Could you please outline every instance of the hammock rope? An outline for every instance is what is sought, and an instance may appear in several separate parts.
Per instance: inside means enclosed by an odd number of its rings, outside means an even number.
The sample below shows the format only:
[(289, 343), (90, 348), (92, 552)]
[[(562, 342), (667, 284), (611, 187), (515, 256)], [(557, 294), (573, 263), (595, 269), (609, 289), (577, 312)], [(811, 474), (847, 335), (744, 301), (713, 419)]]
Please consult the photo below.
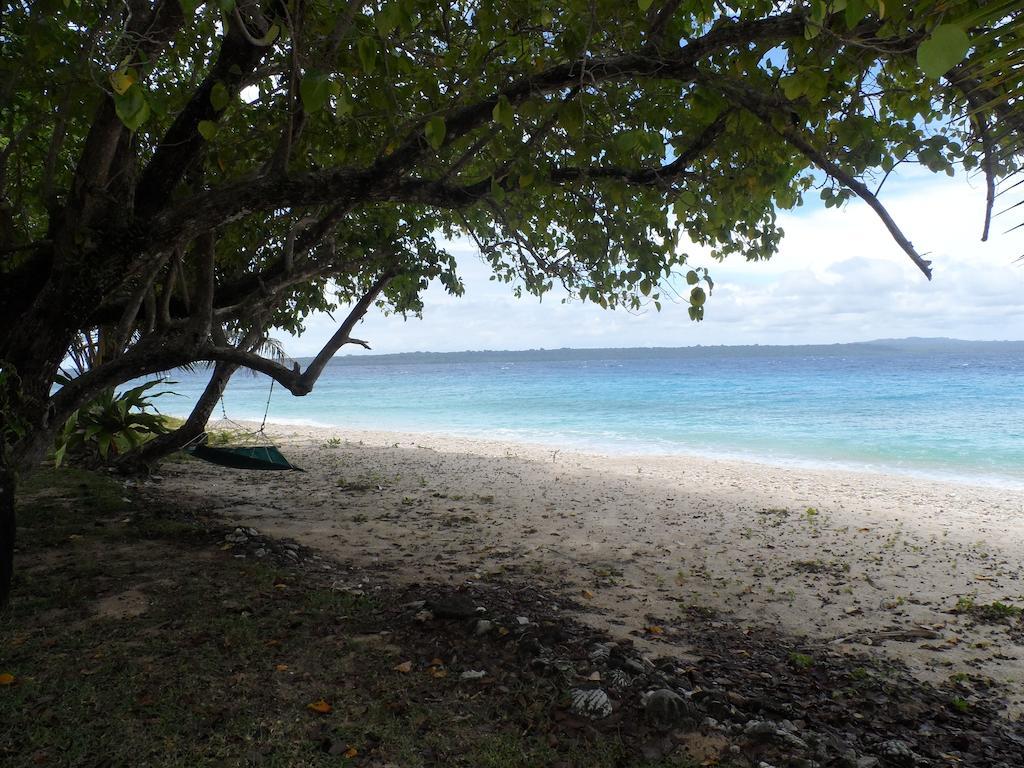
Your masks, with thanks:
[(228, 417), (222, 391), (220, 401), (223, 420), (237, 429), (243, 442), (248, 442), (250, 445), (220, 446), (211, 446), (204, 444), (208, 435), (204, 432), (187, 450), (193, 456), (218, 465), (239, 469), (256, 470), (285, 470), (304, 471), (289, 462), (274, 445), (256, 445), (257, 438), (266, 437), (265, 430), (273, 393), (274, 381), (272, 378), (262, 421), (258, 429), (254, 431)]

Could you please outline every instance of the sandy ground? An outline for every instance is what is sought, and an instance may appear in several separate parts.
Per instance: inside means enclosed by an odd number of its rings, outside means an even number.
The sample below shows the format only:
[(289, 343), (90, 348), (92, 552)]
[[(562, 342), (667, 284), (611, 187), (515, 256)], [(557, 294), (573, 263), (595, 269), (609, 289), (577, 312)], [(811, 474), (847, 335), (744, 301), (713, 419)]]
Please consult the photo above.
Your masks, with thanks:
[[(1024, 605), (1024, 492), (877, 474), (799, 469), (691, 457), (603, 456), (545, 447), (426, 435), (279, 426), (268, 430), (290, 459), (307, 473), (241, 472), (198, 462), (169, 464), (161, 471), (164, 488), (231, 522), (292, 539), (357, 565), (392, 568), (400, 579), (460, 582), (515, 575), (567, 592), (585, 606), (577, 618), (624, 636), (689, 607), (714, 610), (749, 627), (771, 625), (807, 638), (808, 645), (883, 654), (903, 661), (918, 678), (936, 681), (955, 675), (979, 675), (1012, 684), (1010, 716), (1024, 713), (1024, 631), (976, 624), (953, 611), (959, 600)], [(651, 642), (650, 652), (664, 655), (670, 648)]]

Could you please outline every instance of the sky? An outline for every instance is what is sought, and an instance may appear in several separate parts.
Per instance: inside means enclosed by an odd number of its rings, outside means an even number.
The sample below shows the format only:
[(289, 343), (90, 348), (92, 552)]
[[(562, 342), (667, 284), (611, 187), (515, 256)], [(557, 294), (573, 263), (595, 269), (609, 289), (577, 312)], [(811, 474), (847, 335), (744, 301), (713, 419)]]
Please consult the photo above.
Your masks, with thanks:
[[(768, 262), (749, 263), (737, 258), (718, 262), (690, 247), (691, 264), (708, 266), (716, 286), (706, 305), (704, 322), (689, 321), (686, 303), (665, 303), (661, 312), (608, 310), (577, 300), (562, 304), (563, 293), (553, 292), (540, 301), (533, 297), (514, 298), (510, 285), (488, 281), (489, 272), (470, 243), (452, 243), (466, 287), (465, 296), (452, 298), (436, 285), (426, 293), (423, 319), (386, 316), (372, 310), (352, 334), (371, 343), (372, 353), (347, 345), (340, 354), (376, 354), (397, 352), (619, 347), (665, 347), (749, 344), (819, 344), (917, 336), (985, 340), (1024, 339), (1024, 260), (1024, 229), (1004, 235), (1003, 231), (1024, 220), (1019, 210), (995, 219), (989, 243), (980, 242), (984, 210), (984, 186), (980, 179), (936, 177), (929, 174), (900, 180), (885, 189), (881, 199), (920, 253), (933, 261), (934, 278), (930, 283), (899, 248), (874, 213), (858, 200), (838, 209), (826, 209), (816, 202), (778, 217), (785, 234), (778, 254)], [(281, 337), (287, 352), (294, 357), (314, 355), (337, 327), (327, 315), (312, 316), (301, 338)]]

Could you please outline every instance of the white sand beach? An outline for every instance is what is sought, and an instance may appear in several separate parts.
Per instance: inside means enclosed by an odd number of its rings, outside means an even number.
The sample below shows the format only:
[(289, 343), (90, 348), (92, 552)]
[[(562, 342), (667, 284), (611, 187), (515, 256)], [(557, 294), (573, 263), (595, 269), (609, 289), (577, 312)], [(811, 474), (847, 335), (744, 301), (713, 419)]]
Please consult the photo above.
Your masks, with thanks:
[[(504, 577), (524, 578), (567, 593), (587, 607), (576, 617), (624, 636), (690, 606), (718, 611), (727, 619), (755, 628), (768, 625), (835, 649), (882, 654), (903, 661), (918, 678), (936, 681), (955, 675), (981, 676), (1016, 685), (1008, 715), (1024, 713), (1024, 654), (1021, 626), (978, 625), (954, 611), (959, 601), (1024, 605), (1024, 491), (972, 486), (881, 474), (800, 469), (681, 456), (606, 456), (540, 446), (425, 435), (277, 425), (267, 431), (304, 473), (242, 472), (195, 461), (167, 464), (161, 471), (164, 489), (233, 524), (255, 527), (265, 535), (287, 537), (357, 566), (387, 566), (401, 579), (458, 583)], [(675, 651), (657, 640), (633, 637), (655, 656)]]

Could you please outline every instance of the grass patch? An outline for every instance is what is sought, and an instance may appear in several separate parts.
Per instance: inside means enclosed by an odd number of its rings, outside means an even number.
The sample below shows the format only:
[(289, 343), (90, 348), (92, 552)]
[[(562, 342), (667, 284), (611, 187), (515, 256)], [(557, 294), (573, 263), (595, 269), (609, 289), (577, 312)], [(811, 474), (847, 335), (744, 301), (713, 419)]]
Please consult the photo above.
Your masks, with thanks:
[(1020, 607), (996, 601), (986, 604), (979, 604), (969, 597), (961, 597), (955, 606), (954, 613), (965, 615), (980, 624), (1006, 624), (1020, 619), (1024, 610)]
[[(217, 536), (127, 498), (123, 484), (110, 476), (74, 470), (38, 474), (22, 487), (17, 579), (11, 608), (0, 617), (0, 674), (12, 674), (14, 683), (0, 687), (0, 764), (6, 767), (108, 765), (184, 766), (241, 765), (279, 766), (446, 765), (503, 768), (560, 764), (602, 767), (639, 765), (693, 766), (679, 755), (648, 764), (616, 734), (555, 733), (552, 712), (558, 694), (525, 675), (510, 674), (497, 685), (459, 681), (457, 668), (440, 677), (430, 656), (445, 654), (443, 641), (427, 655), (421, 627), (411, 637), (392, 631), (386, 594), (341, 592), (298, 572), (220, 550)], [(409, 674), (395, 672), (396, 662), (413, 661)], [(319, 713), (308, 707), (323, 699), (331, 711)], [(502, 675), (496, 660), (488, 675)]]

